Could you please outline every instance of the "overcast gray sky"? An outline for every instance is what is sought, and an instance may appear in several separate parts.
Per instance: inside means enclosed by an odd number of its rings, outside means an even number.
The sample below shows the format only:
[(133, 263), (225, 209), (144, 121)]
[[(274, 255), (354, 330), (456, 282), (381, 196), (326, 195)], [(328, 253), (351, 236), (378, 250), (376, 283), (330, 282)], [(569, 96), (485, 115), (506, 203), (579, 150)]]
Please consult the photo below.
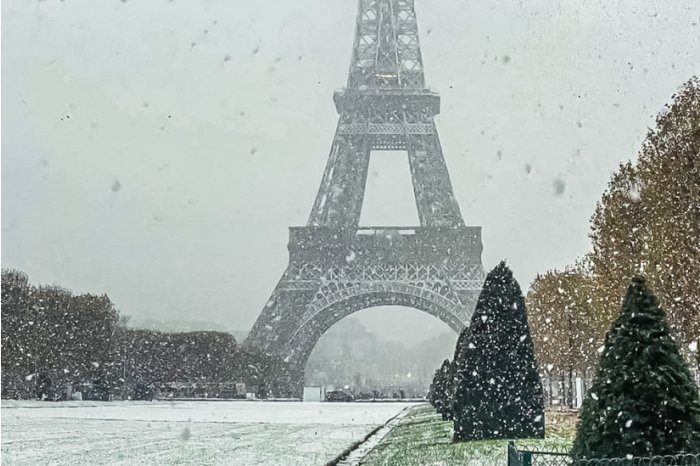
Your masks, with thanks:
[[(333, 90), (345, 85), (354, 31), (356, 0), (272, 0), (24, 1), (2, 2), (2, 266), (23, 269), (35, 283), (57, 283), (79, 292), (107, 292), (122, 312), (141, 318), (206, 320), (230, 329), (249, 330), (287, 264), (287, 226), (305, 224), (320, 181), (337, 120), (331, 97)], [(482, 1), (416, 0), (427, 82), (442, 95), (442, 113), (436, 119), (456, 195), (467, 224), (483, 225), (484, 263), (487, 270), (506, 257), (525, 289), (536, 273), (568, 264), (588, 250), (589, 218), (617, 163), (634, 157), (656, 113), (684, 81), (700, 71), (700, 7), (697, 0)], [(369, 224), (407, 222), (416, 218), (405, 158), (382, 153), (372, 162), (364, 220)], [(401, 331), (413, 339), (446, 329), (441, 322), (412, 310)], [(363, 321), (373, 329), (391, 333), (396, 314), (363, 312)]]

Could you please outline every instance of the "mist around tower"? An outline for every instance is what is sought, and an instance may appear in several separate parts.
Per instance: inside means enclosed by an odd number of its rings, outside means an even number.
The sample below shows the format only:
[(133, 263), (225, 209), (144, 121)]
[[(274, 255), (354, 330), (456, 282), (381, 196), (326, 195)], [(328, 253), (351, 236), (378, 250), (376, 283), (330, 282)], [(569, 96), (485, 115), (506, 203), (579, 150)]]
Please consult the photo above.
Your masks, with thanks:
[(430, 2), (403, 0), (229, 2), (221, 0), (155, 3), (127, 1), (49, 1), (3, 3), (1, 408), (2, 464), (442, 465), (700, 466), (700, 83), (697, 66), (700, 8), (691, 0), (633, 7), (596, 0), (576, 4)]

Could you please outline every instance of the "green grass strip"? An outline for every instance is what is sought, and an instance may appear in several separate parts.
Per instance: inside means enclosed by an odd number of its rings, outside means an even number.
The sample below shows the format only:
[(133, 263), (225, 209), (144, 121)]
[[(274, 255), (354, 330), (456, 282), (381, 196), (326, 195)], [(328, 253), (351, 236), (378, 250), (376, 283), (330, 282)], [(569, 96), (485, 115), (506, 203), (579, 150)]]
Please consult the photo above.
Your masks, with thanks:
[[(426, 404), (414, 407), (410, 411), (361, 462), (360, 466), (449, 466), (453, 465), (468, 466), (501, 466), (505, 465), (507, 440), (493, 440), (456, 443), (452, 441), (452, 422), (444, 422), (431, 406)], [(572, 440), (569, 432), (561, 432), (551, 431), (544, 440), (527, 440), (517, 441), (518, 447), (539, 450), (563, 449), (569, 446)]]

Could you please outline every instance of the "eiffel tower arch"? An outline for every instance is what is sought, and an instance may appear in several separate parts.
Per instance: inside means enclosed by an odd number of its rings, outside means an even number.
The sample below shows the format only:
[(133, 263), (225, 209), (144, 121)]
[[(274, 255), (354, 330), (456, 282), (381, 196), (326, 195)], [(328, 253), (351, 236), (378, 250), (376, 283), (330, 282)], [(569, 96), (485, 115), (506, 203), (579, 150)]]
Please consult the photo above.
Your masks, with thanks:
[[(481, 228), (465, 224), (454, 196), (434, 120), (440, 109), (440, 95), (426, 87), (413, 0), (359, 0), (353, 54), (346, 87), (334, 93), (334, 102), (340, 117), (321, 184), (306, 226), (290, 228), (288, 266), (249, 334), (245, 343), (283, 356), (303, 371), (312, 349), (326, 330), (343, 318), (362, 309), (385, 305), (397, 305), (415, 308), (437, 317), (459, 333), (468, 324), (483, 282)], [(371, 152), (380, 150), (405, 151), (408, 157), (419, 221), (417, 226), (392, 226), (360, 227), (359, 222)]]

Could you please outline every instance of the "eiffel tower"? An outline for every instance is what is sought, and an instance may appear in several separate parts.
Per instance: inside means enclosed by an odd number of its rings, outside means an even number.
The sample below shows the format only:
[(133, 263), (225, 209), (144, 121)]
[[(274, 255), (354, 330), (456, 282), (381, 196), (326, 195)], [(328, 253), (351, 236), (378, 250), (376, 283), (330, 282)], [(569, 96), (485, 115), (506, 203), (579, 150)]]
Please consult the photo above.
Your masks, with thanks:
[[(245, 343), (282, 356), (302, 371), (310, 354), (323, 333), (340, 320), (356, 311), (377, 306), (394, 305), (410, 307), (429, 313), (459, 332), (468, 324), (483, 282), (481, 227), (466, 226), (454, 196), (434, 120), (440, 109), (440, 95), (426, 87), (413, 0), (359, 0), (352, 60), (346, 87), (334, 93), (334, 102), (340, 117), (321, 184), (306, 227), (290, 227), (288, 266), (249, 334)], [(378, 150), (407, 151), (420, 226), (360, 227), (359, 222), (371, 153)]]

